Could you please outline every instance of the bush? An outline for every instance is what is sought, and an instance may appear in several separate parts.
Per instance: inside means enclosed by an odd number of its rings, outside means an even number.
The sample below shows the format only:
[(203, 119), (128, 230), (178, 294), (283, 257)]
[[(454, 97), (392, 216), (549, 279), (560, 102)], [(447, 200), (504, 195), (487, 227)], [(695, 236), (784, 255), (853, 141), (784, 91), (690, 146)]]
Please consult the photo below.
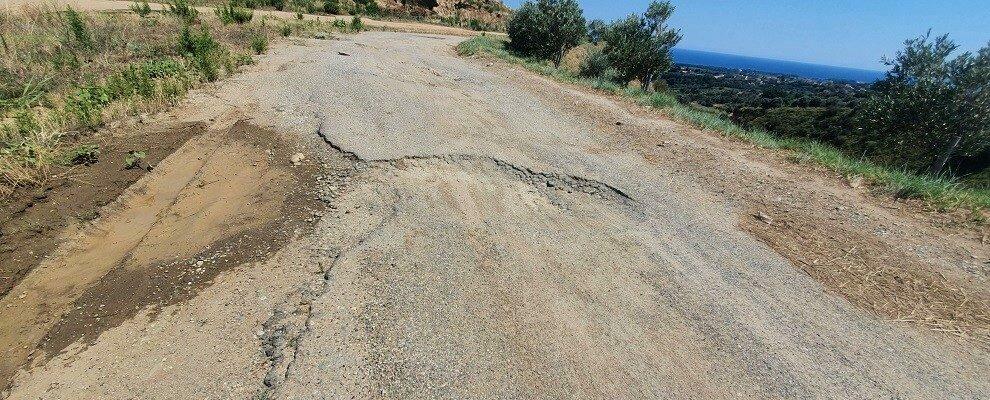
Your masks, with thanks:
[(509, 21), (507, 29), (510, 40), (510, 48), (523, 55), (550, 60), (558, 66), (565, 52), (576, 46), (586, 37), (586, 28), (583, 12), (575, 0), (527, 0), (519, 9)]
[(253, 10), (246, 8), (235, 7), (233, 2), (231, 2), (226, 5), (220, 5), (215, 10), (216, 15), (222, 24), (226, 25), (232, 23), (243, 24), (249, 22), (253, 19)]
[(649, 89), (654, 81), (673, 64), (669, 52), (681, 39), (679, 32), (667, 26), (667, 21), (674, 11), (674, 7), (667, 1), (659, 2), (653, 1), (644, 15), (630, 15), (625, 19), (614, 23), (603, 32), (601, 40), (604, 45), (603, 52), (609, 63), (619, 74), (619, 78), (623, 84), (638, 79), (643, 90)]
[(252, 37), (251, 47), (255, 54), (261, 54), (265, 52), (268, 48), (268, 41), (267, 37), (263, 34), (257, 34)]
[(194, 23), (198, 17), (198, 11), (186, 0), (172, 0), (165, 3), (167, 12), (177, 17), (178, 19), (186, 24)]
[(292, 27), (288, 24), (282, 24), (279, 29), (281, 36), (286, 37), (290, 36), (292, 33)]
[(373, 16), (380, 15), (382, 12), (381, 8), (375, 0), (355, 0), (355, 6), (359, 11), (354, 14), (365, 14)]
[(614, 72), (614, 70), (609, 63), (609, 62), (601, 47), (595, 46), (590, 48), (579, 66), (578, 74), (581, 76), (591, 78), (599, 78), (604, 76), (608, 70)]
[(343, 9), (340, 0), (324, 0), (323, 5), (323, 12), (333, 15), (339, 15), (343, 14)]
[(93, 48), (93, 41), (86, 23), (81, 15), (76, 11), (70, 7), (67, 7), (66, 12), (66, 21), (70, 35), (76, 47), (82, 48), (88, 50)]
[(205, 81), (213, 82), (219, 78), (219, 69), (220, 65), (219, 58), (220, 45), (212, 36), (206, 28), (204, 27), (199, 34), (193, 33), (188, 25), (184, 25), (180, 33), (179, 40), (179, 52), (191, 60), (196, 68), (202, 76)]
[(364, 25), (362, 20), (360, 16), (354, 16), (351, 21), (349, 27), (352, 31), (359, 32), (363, 30), (364, 30)]
[(141, 17), (145, 17), (149, 15), (152, 11), (149, 4), (147, 0), (140, 1), (135, 1), (130, 7), (130, 9)]

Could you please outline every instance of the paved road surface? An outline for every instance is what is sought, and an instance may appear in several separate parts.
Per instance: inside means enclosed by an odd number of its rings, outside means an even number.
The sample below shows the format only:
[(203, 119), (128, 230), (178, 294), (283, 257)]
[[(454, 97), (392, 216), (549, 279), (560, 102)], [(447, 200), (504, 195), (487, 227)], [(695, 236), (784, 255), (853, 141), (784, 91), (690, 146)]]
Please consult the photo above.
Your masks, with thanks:
[(195, 93), (185, 107), (189, 120), (253, 118), (253, 122), (296, 135), (310, 146), (309, 158), (327, 164), (323, 193), (332, 203), (310, 236), (299, 238), (271, 260), (230, 271), (187, 303), (170, 306), (151, 320), (143, 314), (17, 377), (11, 398), (147, 397), (152, 398), (564, 398), (769, 398), (985, 398), (990, 396), (990, 357), (984, 348), (912, 325), (880, 320), (827, 289), (739, 227), (746, 208), (740, 200), (703, 186), (698, 178), (633, 152), (631, 130), (653, 134), (657, 147), (674, 146), (663, 156), (676, 161), (678, 152), (711, 152), (735, 167), (712, 163), (710, 173), (741, 177), (783, 174), (764, 164), (733, 161), (733, 152), (708, 149), (710, 140), (660, 119), (635, 114), (608, 99), (559, 86), (506, 65), (459, 58), (451, 50), (457, 38), (393, 33), (363, 33), (355, 37), (276, 48), (257, 65), (213, 93)]

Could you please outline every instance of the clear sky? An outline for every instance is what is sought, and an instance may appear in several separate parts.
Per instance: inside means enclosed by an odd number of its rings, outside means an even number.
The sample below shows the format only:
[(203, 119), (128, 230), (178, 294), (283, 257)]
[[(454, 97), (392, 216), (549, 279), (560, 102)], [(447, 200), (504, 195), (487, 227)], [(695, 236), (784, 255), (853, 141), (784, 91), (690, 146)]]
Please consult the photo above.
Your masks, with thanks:
[[(934, 34), (948, 33), (964, 50), (976, 50), (990, 42), (990, 0), (734, 0), (671, 0), (677, 7), (670, 24), (681, 29), (684, 38), (678, 47), (682, 48), (876, 70), (886, 69), (879, 61), (883, 55), (892, 56), (907, 38), (922, 35), (930, 27)], [(645, 10), (649, 0), (578, 0), (584, 9), (586, 18), (610, 20)], [(508, 6), (515, 8), (524, 0), (504, 0)]]

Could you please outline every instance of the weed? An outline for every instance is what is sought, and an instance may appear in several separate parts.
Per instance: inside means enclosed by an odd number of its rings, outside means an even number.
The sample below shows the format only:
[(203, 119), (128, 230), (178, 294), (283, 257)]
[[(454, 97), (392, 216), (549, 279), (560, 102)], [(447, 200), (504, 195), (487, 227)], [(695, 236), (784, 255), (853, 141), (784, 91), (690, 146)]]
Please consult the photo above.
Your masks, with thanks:
[(142, 0), (140, 1), (136, 1), (129, 7), (133, 12), (142, 17), (147, 17), (152, 11), (152, 10), (147, 0)]
[(179, 51), (188, 58), (192, 60), (203, 79), (209, 82), (215, 81), (219, 76), (219, 63), (217, 55), (220, 46), (205, 27), (201, 29), (200, 33), (193, 33), (188, 25), (184, 25), (180, 33), (179, 40)]
[(283, 24), (279, 29), (281, 36), (286, 37), (290, 36), (292, 33), (292, 28), (291, 26), (287, 24)]
[(145, 151), (129, 151), (126, 156), (124, 162), (125, 169), (131, 169), (140, 167), (140, 163), (145, 159), (147, 155)]
[(263, 34), (256, 34), (252, 39), (251, 43), (251, 47), (255, 54), (261, 54), (268, 50), (268, 38)]
[(84, 145), (79, 145), (68, 151), (63, 158), (63, 164), (68, 165), (90, 165), (95, 163), (98, 161), (99, 151), (99, 146), (94, 144), (82, 144)]
[(81, 48), (89, 50), (93, 48), (93, 41), (89, 29), (80, 13), (79, 13), (70, 7), (66, 7), (66, 21), (70, 35), (76, 45)]
[(362, 20), (360, 16), (354, 16), (351, 21), (350, 24), (350, 29), (355, 32), (360, 32), (364, 29), (364, 25)]
[(198, 17), (198, 10), (191, 5), (188, 0), (172, 0), (165, 3), (167, 12), (177, 17), (182, 22), (186, 24), (191, 24), (195, 22)]
[(299, 20), (303, 20), (304, 18), (303, 14), (301, 12), (297, 12), (296, 15), (296, 19)]
[(232, 1), (226, 5), (219, 5), (214, 11), (221, 23), (225, 25), (232, 23), (243, 24), (249, 22), (253, 19), (253, 10), (246, 8), (235, 7), (234, 2)]

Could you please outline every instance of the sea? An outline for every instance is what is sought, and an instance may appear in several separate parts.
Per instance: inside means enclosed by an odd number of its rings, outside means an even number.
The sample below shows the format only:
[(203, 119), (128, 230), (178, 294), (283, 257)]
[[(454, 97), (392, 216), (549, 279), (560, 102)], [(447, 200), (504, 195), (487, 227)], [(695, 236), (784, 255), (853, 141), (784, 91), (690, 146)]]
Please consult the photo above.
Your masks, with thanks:
[(749, 70), (767, 73), (790, 75), (817, 80), (850, 81), (864, 83), (872, 83), (884, 77), (884, 72), (871, 70), (789, 61), (771, 59), (685, 49), (676, 48), (670, 51), (675, 64), (705, 66)]

